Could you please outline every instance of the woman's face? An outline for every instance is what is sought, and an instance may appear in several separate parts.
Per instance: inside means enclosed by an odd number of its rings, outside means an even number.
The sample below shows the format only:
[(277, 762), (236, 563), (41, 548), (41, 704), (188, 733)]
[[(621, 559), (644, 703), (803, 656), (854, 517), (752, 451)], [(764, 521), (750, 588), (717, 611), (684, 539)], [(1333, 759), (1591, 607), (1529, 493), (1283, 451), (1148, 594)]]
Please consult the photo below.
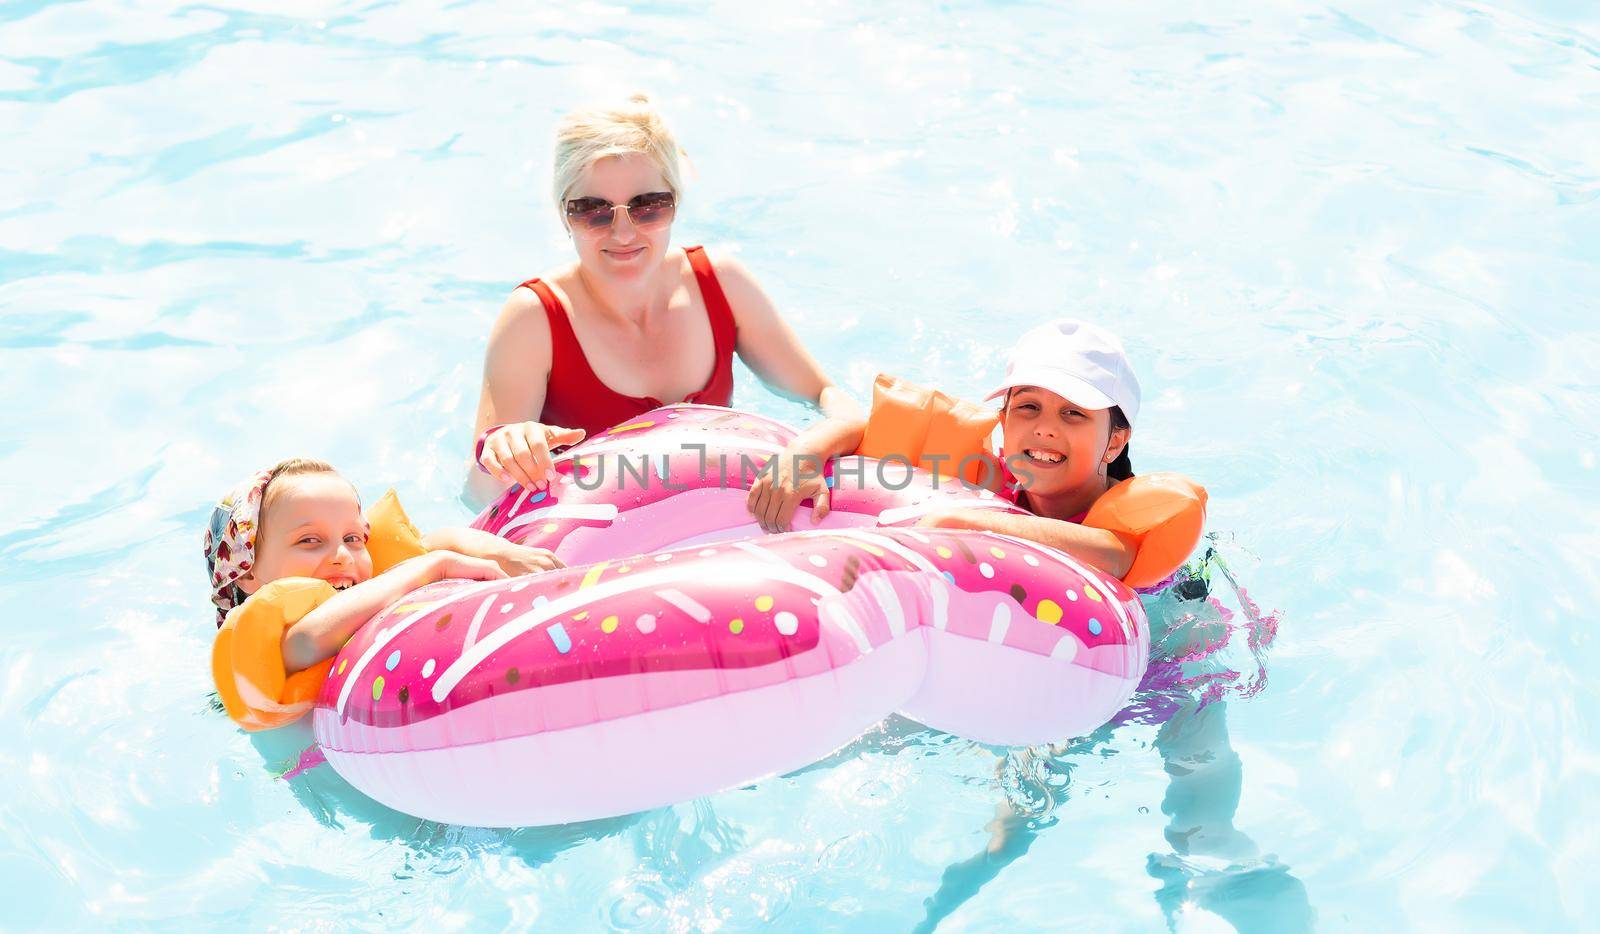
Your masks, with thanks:
[[(1003, 419), (1003, 454), (1031, 495), (1054, 496), (1084, 488), (1095, 481), (1128, 443), (1129, 429), (1111, 430), (1111, 409), (1087, 409), (1053, 392), (1037, 387), (1019, 387), (1011, 391)], [(1024, 470), (1032, 475), (1032, 481), (1021, 475)]]
[(372, 561), (367, 549), (368, 527), (351, 484), (336, 473), (313, 473), (273, 479), (263, 506), (254, 568), (238, 582), (241, 590), (250, 595), (267, 583), (287, 577), (306, 577), (322, 579), (341, 590), (372, 578)]
[[(648, 229), (639, 227), (627, 211), (614, 211), (612, 225), (604, 231), (593, 231), (567, 221), (584, 270), (609, 278), (636, 279), (659, 267), (670, 240), (671, 222)], [(592, 197), (619, 206), (642, 194), (666, 192), (670, 189), (656, 164), (647, 154), (632, 153), (601, 158), (587, 167), (567, 197), (567, 202)], [(564, 203), (561, 207), (564, 216), (567, 207)]]

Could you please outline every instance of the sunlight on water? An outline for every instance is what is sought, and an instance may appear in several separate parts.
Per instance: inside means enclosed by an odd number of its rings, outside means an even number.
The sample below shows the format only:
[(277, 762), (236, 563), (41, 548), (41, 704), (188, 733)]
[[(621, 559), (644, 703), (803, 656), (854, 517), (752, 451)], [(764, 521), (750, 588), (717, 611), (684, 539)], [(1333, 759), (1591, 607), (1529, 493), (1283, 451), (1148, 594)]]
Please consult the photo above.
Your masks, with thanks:
[[(0, 889), (9, 925), (575, 926), (627, 929), (1140, 929), (1570, 929), (1594, 926), (1599, 706), (1587, 660), (1596, 655), (1600, 317), (1600, 25), (1588, 6), (1547, 1), (1220, 5), (1131, 11), (1022, 4), (884, 5), (327, 4), (123, 5), (13, 0), (0, 14), (0, 593), (10, 611), (0, 652)], [(207, 705), (210, 614), (201, 586), (200, 527), (213, 498), (258, 465), (295, 453), (333, 460), (370, 496), (396, 485), (422, 527), (465, 521), (456, 495), (488, 324), (511, 286), (571, 257), (546, 195), (553, 120), (570, 106), (643, 88), (658, 95), (695, 167), (674, 240), (739, 253), (833, 376), (861, 396), (881, 368), (973, 396), (994, 378), (1012, 337), (1050, 314), (1094, 315), (1125, 335), (1147, 392), (1134, 466), (1184, 470), (1210, 487), (1215, 553), (1194, 585), (1149, 598), (1159, 655), (1134, 706), (1096, 734), (1033, 750), (990, 750), (895, 718), (815, 767), (671, 809), (572, 827), (493, 831), (421, 823), (368, 801), (325, 767), (279, 782), (308, 740), (304, 730), (247, 738)], [(806, 416), (740, 370), (736, 404), (794, 422)]]

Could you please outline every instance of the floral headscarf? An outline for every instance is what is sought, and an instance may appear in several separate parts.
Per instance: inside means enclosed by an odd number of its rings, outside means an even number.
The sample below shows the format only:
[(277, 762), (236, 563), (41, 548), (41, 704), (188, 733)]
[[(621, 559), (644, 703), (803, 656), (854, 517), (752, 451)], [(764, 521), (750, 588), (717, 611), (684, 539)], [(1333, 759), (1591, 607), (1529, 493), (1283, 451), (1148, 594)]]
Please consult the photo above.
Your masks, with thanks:
[(259, 517), (266, 488), (277, 473), (276, 468), (268, 468), (258, 472), (223, 499), (213, 509), (205, 538), (205, 553), (211, 581), (212, 601), (218, 608), (218, 627), (222, 625), (229, 610), (243, 602), (246, 596), (237, 586), (236, 579), (247, 574), (254, 566)]

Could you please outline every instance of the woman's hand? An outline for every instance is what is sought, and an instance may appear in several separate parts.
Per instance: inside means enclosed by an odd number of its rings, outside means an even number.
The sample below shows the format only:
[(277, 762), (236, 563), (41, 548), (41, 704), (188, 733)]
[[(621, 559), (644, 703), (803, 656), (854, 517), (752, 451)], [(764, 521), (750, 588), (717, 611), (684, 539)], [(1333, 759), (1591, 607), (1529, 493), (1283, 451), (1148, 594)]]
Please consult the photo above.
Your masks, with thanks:
[(794, 513), (805, 498), (813, 499), (812, 520), (814, 525), (821, 522), (831, 509), (831, 492), (823, 475), (824, 456), (797, 439), (761, 470), (747, 497), (747, 506), (765, 532), (789, 532)]
[(554, 475), (551, 449), (581, 442), (587, 433), (581, 429), (570, 429), (528, 421), (503, 426), (491, 432), (484, 440), (478, 464), (503, 484), (522, 484), (524, 488), (539, 491), (546, 488)]
[(824, 477), (824, 465), (833, 457), (853, 454), (859, 447), (867, 421), (856, 413), (847, 417), (827, 418), (800, 433), (775, 458), (774, 471), (764, 468), (757, 477), (747, 499), (747, 506), (763, 530), (770, 532), (788, 531), (794, 513), (802, 500), (810, 497), (813, 501), (812, 523), (819, 523), (831, 510), (831, 490)]

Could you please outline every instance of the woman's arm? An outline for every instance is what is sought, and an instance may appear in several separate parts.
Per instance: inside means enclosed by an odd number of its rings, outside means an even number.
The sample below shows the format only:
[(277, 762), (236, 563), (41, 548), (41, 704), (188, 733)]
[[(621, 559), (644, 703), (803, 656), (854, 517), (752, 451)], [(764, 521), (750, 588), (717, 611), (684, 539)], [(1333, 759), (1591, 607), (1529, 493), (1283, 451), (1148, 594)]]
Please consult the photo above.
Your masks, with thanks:
[[(494, 425), (525, 422), (538, 419), (542, 414), (551, 366), (552, 350), (550, 331), (541, 300), (531, 289), (517, 288), (506, 301), (491, 331), (485, 358), (481, 391), (472, 434), (473, 445), (484, 430)], [(480, 508), (496, 497), (511, 483), (532, 478), (518, 478), (512, 470), (510, 480), (478, 470), (475, 459), (468, 470), (463, 496), (474, 508)]]
[(1114, 532), (1081, 525), (1063, 520), (977, 509), (952, 509), (931, 513), (918, 522), (920, 526), (991, 531), (1026, 539), (1064, 551), (1120, 579), (1130, 571), (1137, 553), (1137, 547)]
[(333, 656), (356, 631), (382, 609), (407, 593), (429, 583), (447, 579), (489, 580), (504, 579), (507, 575), (492, 561), (439, 551), (405, 561), (386, 572), (338, 593), (308, 613), (285, 632), (282, 649), (286, 672), (292, 674)]
[(867, 423), (867, 419), (858, 414), (824, 418), (801, 431), (789, 445), (790, 450), (811, 453), (825, 462), (831, 457), (853, 455), (859, 449)]
[(861, 426), (865, 426), (866, 418), (856, 400), (837, 386), (830, 384), (823, 388), (818, 398), (818, 407), (826, 417), (844, 422), (859, 421)]
[(493, 561), (511, 577), (564, 567), (564, 563), (549, 550), (513, 543), (503, 538), (481, 530), (463, 527), (450, 527), (429, 532), (422, 537), (422, 544), (429, 551), (446, 551)]
[(855, 453), (867, 421), (857, 402), (829, 380), (748, 269), (733, 257), (722, 257), (714, 261), (718, 279), (728, 297), (738, 329), (737, 354), (764, 383), (782, 396), (815, 404), (826, 417), (797, 436), (778, 457), (776, 471), (763, 471), (750, 491), (747, 506), (765, 531), (786, 531), (801, 500), (813, 499), (813, 521), (820, 521), (829, 511), (828, 492), (819, 472), (810, 474), (811, 465), (824, 463), (831, 457)]
[(809, 353), (748, 269), (736, 259), (723, 256), (713, 261), (716, 273), (732, 308), (738, 331), (737, 350), (740, 357), (763, 382), (780, 395), (815, 405), (829, 418), (861, 417), (860, 408), (850, 396), (831, 383), (822, 368)]

